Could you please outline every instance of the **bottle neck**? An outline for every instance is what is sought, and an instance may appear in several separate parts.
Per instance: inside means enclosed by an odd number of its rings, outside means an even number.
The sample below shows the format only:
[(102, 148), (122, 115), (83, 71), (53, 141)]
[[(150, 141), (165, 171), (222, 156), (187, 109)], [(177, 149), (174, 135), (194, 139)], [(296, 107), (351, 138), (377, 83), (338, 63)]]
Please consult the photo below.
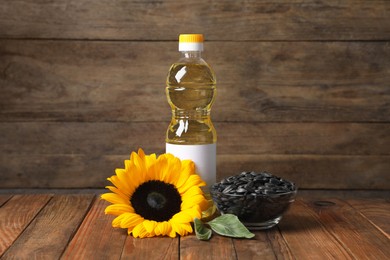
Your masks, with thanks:
[(189, 110), (173, 109), (172, 112), (172, 118), (176, 119), (176, 120), (180, 119), (193, 120), (210, 120), (210, 110), (206, 109), (193, 110)]
[(201, 53), (203, 52), (199, 51), (181, 51), (182, 55), (183, 58), (192, 59), (196, 59), (201, 58)]

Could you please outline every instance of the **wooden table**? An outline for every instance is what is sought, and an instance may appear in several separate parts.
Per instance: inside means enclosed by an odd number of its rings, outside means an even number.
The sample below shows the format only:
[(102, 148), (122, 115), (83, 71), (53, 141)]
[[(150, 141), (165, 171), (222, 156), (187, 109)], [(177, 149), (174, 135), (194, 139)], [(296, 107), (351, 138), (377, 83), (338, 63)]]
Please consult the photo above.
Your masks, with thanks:
[(317, 198), (310, 192), (302, 192), (278, 226), (266, 231), (257, 231), (254, 239), (233, 239), (216, 235), (208, 242), (198, 241), (194, 235), (173, 239), (166, 237), (160, 237), (144, 239), (134, 239), (123, 230), (111, 228), (112, 216), (103, 214), (107, 203), (99, 199), (98, 195), (85, 193), (79, 194), (0, 194), (0, 254), (3, 259), (97, 259), (186, 259), (390, 259), (390, 199), (386, 196), (359, 198), (352, 196), (344, 199), (327, 197)]

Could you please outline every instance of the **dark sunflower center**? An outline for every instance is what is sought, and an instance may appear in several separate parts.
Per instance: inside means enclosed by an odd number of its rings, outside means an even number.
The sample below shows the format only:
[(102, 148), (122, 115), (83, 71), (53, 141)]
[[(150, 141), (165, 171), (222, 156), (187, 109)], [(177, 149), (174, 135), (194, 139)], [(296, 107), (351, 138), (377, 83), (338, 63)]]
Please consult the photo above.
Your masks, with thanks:
[(167, 200), (163, 195), (157, 192), (152, 192), (148, 194), (147, 198), (147, 202), (150, 207), (156, 209), (161, 209), (165, 207)]
[(166, 183), (162, 181), (149, 181), (142, 184), (136, 189), (131, 198), (130, 201), (137, 214), (141, 215), (144, 219), (154, 220), (159, 222), (164, 221), (168, 221), (174, 215), (180, 211), (181, 202), (181, 197), (174, 185)]

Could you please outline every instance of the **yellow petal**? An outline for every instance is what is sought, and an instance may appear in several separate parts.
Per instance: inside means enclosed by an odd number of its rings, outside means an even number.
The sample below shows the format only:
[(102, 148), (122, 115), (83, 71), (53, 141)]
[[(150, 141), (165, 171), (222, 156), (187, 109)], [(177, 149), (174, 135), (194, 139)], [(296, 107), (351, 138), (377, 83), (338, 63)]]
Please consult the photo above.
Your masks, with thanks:
[(190, 176), (195, 173), (195, 164), (190, 160), (183, 160), (181, 163), (181, 169), (180, 174), (176, 183), (176, 187), (180, 188), (188, 179), (189, 177)]
[(196, 218), (200, 219), (201, 217), (202, 212), (199, 206), (195, 206), (189, 209), (183, 210), (172, 217), (172, 221), (179, 223), (189, 223), (193, 222), (194, 218)]
[(134, 157), (134, 156), (137, 154), (133, 151), (130, 155), (130, 161), (132, 161), (133, 163)]
[(121, 184), (122, 185), (128, 189), (129, 189), (128, 172), (124, 169), (118, 168), (114, 170), (116, 171), (115, 172), (118, 177), (119, 180)]
[(191, 197), (191, 199), (184, 200), (181, 205), (181, 210), (185, 210), (197, 205), (203, 210), (207, 209), (208, 205), (208, 201), (205, 199), (203, 195), (198, 195)]
[(192, 227), (190, 223), (185, 223), (181, 224), (181, 227), (187, 231), (188, 233), (185, 234), (191, 233), (193, 232), (193, 231)]
[(189, 232), (192, 233), (192, 228), (190, 224), (186, 223), (184, 224), (175, 222), (170, 220), (171, 226), (172, 224), (172, 229), (181, 236), (184, 236), (188, 234)]
[(187, 190), (194, 186), (205, 186), (206, 184), (201, 178), (199, 175), (191, 175), (187, 180), (185, 184), (178, 188), (178, 190), (180, 194), (184, 194)]
[[(161, 155), (157, 158), (157, 162), (155, 165), (153, 170), (155, 171), (156, 178), (159, 180), (163, 180), (163, 176), (165, 176), (165, 171), (169, 171), (167, 157), (162, 155)], [(151, 170), (152, 172), (152, 169)]]
[(129, 195), (131, 194), (127, 187), (122, 183), (118, 177), (119, 176), (114, 175), (109, 178), (106, 179), (108, 180), (114, 184), (114, 186), (124, 194), (127, 196), (131, 196)]
[(180, 159), (177, 158), (170, 154), (163, 154), (159, 156), (157, 160), (160, 167), (159, 171), (160, 171), (159, 175), (160, 177), (159, 178), (161, 181), (175, 185), (179, 176), (181, 167), (181, 163)]
[(140, 180), (143, 182), (146, 181), (146, 168), (143, 161), (143, 158), (139, 158), (141, 157), (137, 154), (138, 153), (132, 152), (130, 158), (129, 168), (129, 172), (131, 172), (131, 178), (133, 178), (137, 181), (141, 181)]
[(139, 237), (141, 238), (146, 237), (147, 233), (147, 232), (143, 224), (141, 223), (137, 225), (136, 225), (132, 231), (132, 233), (134, 237)]
[(197, 186), (193, 186), (184, 193), (181, 198), (182, 198), (182, 202), (181, 209), (183, 210), (188, 208), (192, 208), (195, 205), (199, 205), (201, 209), (201, 210), (205, 210), (210, 206), (209, 203), (205, 197), (203, 191)]
[(172, 229), (170, 223), (166, 221), (162, 222), (158, 222), (156, 228), (155, 227), (155, 232), (157, 236), (162, 235), (162, 236), (169, 235)]
[(117, 176), (115, 175), (112, 176), (106, 179), (109, 181), (116, 187), (118, 186), (115, 184), (119, 183), (119, 180)]
[(172, 227), (170, 223), (171, 229), (171, 230), (169, 234), (169, 237), (174, 238), (176, 237), (176, 233), (174, 229)]
[(144, 219), (143, 224), (145, 228), (148, 233), (154, 233), (155, 228), (157, 224), (157, 222), (155, 221), (149, 220), (145, 220)]
[(183, 202), (184, 201), (190, 199), (195, 196), (200, 195), (204, 195), (204, 194), (200, 187), (198, 186), (193, 186), (190, 188), (181, 196)]
[(124, 163), (126, 171), (127, 170), (129, 169), (132, 163), (131, 160), (125, 160)]
[(107, 214), (116, 215), (120, 215), (124, 213), (134, 213), (134, 208), (127, 204), (113, 204), (106, 207), (105, 212)]
[(145, 161), (145, 165), (147, 169), (148, 171), (150, 167), (154, 165), (155, 165), (155, 164), (157, 160), (156, 158), (156, 154), (151, 154), (147, 156), (146, 156), (144, 160)]
[(148, 166), (147, 175), (149, 176), (149, 180), (161, 180), (160, 175), (160, 165), (157, 163), (152, 163), (152, 164)]
[(128, 195), (124, 193), (120, 190), (117, 188), (113, 186), (107, 186), (105, 187), (119, 196), (123, 199), (128, 201), (129, 199), (129, 195)]
[(181, 172), (181, 163), (180, 159), (176, 157), (172, 157), (169, 161), (169, 171), (167, 171), (167, 173), (163, 178), (163, 180), (164, 182), (172, 184), (176, 186), (178, 180), (179, 180)]
[(144, 159), (145, 158), (145, 154), (142, 148), (139, 148), (138, 150), (138, 154), (141, 159)]
[(141, 170), (141, 172), (145, 173), (146, 171), (145, 163), (144, 161), (144, 157), (141, 158), (138, 154), (134, 154), (133, 159), (134, 160), (132, 160), (135, 166)]
[[(133, 173), (132, 175), (132, 167), (130, 167), (129, 170), (121, 169), (116, 169), (115, 171), (120, 183), (121, 189), (125, 189), (122, 191), (127, 194), (132, 194), (138, 186), (139, 185), (139, 181), (135, 177)], [(116, 186), (119, 188), (120, 188), (120, 187)]]
[(125, 216), (125, 214), (121, 214), (112, 221), (112, 226), (115, 227), (120, 227), (121, 222), (122, 220)]
[(136, 188), (145, 181), (144, 178), (144, 177), (146, 173), (141, 172), (141, 169), (140, 169), (135, 165), (132, 163), (129, 167), (128, 171), (129, 173), (129, 180), (131, 184), (134, 188)]
[(106, 193), (101, 195), (101, 199), (103, 199), (111, 203), (116, 204), (124, 204), (128, 203), (128, 199), (125, 199), (121, 196), (117, 194), (113, 193)]
[(169, 182), (166, 181), (166, 178), (170, 178), (166, 176), (169, 176), (171, 173), (171, 163), (168, 155), (166, 154), (162, 154), (164, 155), (160, 155), (157, 160), (160, 167), (159, 168), (159, 172), (158, 177), (159, 175), (159, 180), (169, 183)]
[(181, 223), (185, 223), (192, 222), (193, 220), (192, 216), (182, 211), (178, 213), (173, 216), (172, 219), (174, 222)]
[(133, 213), (125, 213), (124, 216), (125, 214), (124, 218), (122, 218), (120, 225), (121, 228), (129, 228), (134, 227), (139, 224), (143, 222), (144, 220), (142, 217), (137, 214)]

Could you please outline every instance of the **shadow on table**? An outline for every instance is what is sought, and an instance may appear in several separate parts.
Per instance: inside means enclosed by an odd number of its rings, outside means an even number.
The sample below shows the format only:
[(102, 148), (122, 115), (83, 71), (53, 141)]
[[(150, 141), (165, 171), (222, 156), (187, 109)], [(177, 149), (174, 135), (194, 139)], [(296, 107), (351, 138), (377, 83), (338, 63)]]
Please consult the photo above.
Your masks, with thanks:
[(293, 213), (289, 213), (284, 216), (278, 225), (277, 225), (281, 232), (285, 233), (288, 232), (300, 232), (311, 231), (320, 229), (324, 229), (320, 222), (311, 216), (310, 215), (306, 215)]

